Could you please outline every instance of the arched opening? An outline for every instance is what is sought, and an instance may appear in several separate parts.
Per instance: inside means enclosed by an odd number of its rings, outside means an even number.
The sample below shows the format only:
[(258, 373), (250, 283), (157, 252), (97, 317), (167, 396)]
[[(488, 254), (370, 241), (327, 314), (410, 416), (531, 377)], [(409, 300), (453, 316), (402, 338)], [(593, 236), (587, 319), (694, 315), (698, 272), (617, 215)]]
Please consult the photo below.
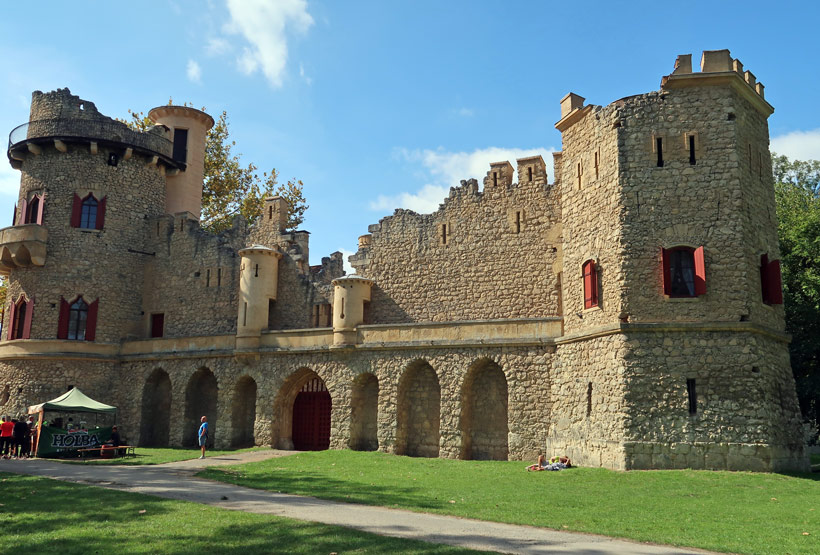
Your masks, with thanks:
[(273, 432), (274, 444), (277, 448), (284, 449), (311, 450), (323, 450), (329, 448), (332, 400), (324, 381), (312, 370), (303, 368), (291, 375), (281, 387), (274, 404), (275, 423)]
[(439, 381), (433, 368), (425, 361), (418, 360), (410, 364), (401, 379), (398, 390), (397, 430), (396, 439), (396, 454), (420, 457), (438, 457), (440, 438), (440, 403), (441, 393)]
[(231, 447), (248, 447), (254, 445), (254, 427), (256, 411), (257, 386), (255, 380), (248, 376), (243, 376), (238, 381), (234, 390), (232, 401), (232, 428)]
[(351, 403), (351, 412), (350, 449), (364, 451), (374, 451), (378, 449), (377, 425), (379, 385), (378, 380), (373, 374), (366, 373), (358, 376), (353, 383)]
[(170, 428), (171, 392), (171, 382), (168, 374), (162, 368), (157, 368), (150, 374), (143, 387), (140, 434), (140, 446), (153, 447), (167, 447), (169, 443)]
[(501, 369), (495, 362), (487, 359), (475, 362), (468, 372), (462, 387), (462, 400), (460, 428), (462, 439), (461, 458), (473, 460), (508, 460), (508, 389), (506, 379)]
[(216, 378), (209, 368), (201, 368), (192, 375), (187, 384), (185, 396), (185, 413), (182, 444), (186, 446), (197, 446), (197, 435), (200, 424), (201, 416), (207, 416), (209, 424), (209, 433), (208, 446), (212, 448), (216, 434), (217, 416), (217, 401), (218, 387)]

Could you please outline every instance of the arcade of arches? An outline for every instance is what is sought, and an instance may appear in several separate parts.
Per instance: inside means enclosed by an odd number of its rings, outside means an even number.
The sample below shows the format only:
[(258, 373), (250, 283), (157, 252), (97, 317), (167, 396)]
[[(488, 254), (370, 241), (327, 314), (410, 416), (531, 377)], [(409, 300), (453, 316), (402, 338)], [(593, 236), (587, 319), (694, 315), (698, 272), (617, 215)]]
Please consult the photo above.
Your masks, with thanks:
[[(209, 416), (210, 443), (222, 447), (245, 447), (265, 444), (281, 449), (318, 450), (339, 447), (365, 451), (379, 450), (415, 457), (457, 456), (463, 459), (484, 459), (505, 460), (509, 457), (508, 394), (507, 377), (499, 364), (489, 358), (477, 359), (463, 371), (456, 400), (458, 407), (454, 432), (459, 438), (460, 451), (450, 454), (442, 451), (443, 387), (433, 366), (425, 358), (405, 362), (391, 387), (385, 389), (380, 382), (386, 378), (370, 372), (358, 373), (347, 384), (329, 383), (313, 368), (301, 367), (279, 382), (272, 399), (269, 390), (259, 388), (260, 376), (246, 373), (223, 385), (210, 368), (202, 366), (186, 377), (170, 374), (163, 368), (155, 368), (148, 375), (142, 387), (140, 444), (146, 446), (166, 446), (176, 443), (194, 447), (201, 415)], [(181, 419), (181, 429), (174, 435), (172, 421)], [(341, 442), (334, 443), (332, 437), (343, 429)]]

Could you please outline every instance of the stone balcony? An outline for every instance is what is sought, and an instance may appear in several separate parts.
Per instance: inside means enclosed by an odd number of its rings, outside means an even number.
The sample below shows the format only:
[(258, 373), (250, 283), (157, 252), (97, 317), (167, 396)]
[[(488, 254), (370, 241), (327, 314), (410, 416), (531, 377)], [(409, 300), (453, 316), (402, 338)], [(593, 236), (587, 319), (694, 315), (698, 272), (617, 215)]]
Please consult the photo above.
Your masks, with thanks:
[(0, 229), (0, 275), (7, 275), (11, 269), (34, 266), (41, 266), (45, 264), (48, 233), (47, 228), (37, 224), (24, 224)]

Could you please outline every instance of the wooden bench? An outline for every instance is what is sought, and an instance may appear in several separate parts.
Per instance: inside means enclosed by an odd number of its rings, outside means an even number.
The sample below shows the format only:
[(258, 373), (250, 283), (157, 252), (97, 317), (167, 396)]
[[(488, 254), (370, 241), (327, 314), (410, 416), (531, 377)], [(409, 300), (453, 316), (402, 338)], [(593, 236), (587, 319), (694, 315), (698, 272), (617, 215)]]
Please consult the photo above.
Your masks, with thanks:
[[(111, 458), (129, 456), (135, 456), (135, 446), (129, 445), (121, 445), (116, 447), (110, 446), (103, 446), (92, 448), (85, 448), (77, 450), (80, 456), (84, 458), (96, 452), (98, 456), (102, 458), (103, 452), (111, 451)], [(119, 454), (122, 449), (122, 455)]]

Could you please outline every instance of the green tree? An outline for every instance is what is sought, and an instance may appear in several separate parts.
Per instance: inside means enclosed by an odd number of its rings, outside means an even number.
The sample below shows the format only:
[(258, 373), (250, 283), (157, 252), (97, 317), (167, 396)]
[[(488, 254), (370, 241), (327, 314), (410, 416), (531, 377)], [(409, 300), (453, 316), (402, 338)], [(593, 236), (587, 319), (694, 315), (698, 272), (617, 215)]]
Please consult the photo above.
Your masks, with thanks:
[[(252, 225), (261, 214), (265, 198), (274, 195), (282, 196), (289, 201), (289, 207), (287, 230), (293, 230), (303, 223), (305, 212), (308, 208), (303, 195), (303, 181), (294, 179), (278, 184), (278, 171), (272, 169), (259, 175), (257, 166), (252, 163), (244, 166), (239, 155), (233, 152), (236, 143), (230, 139), (227, 113), (223, 111), (207, 134), (205, 150), (201, 224), (202, 228), (215, 233), (230, 227), (234, 216), (241, 215)], [(123, 122), (134, 129), (144, 131), (154, 123), (141, 112), (129, 111), (130, 119)]]
[(783, 280), (786, 329), (792, 336), (790, 354), (801, 410), (804, 417), (816, 424), (820, 418), (820, 330), (820, 161), (814, 160), (807, 161), (789, 160), (786, 156), (773, 155), (773, 164)]

